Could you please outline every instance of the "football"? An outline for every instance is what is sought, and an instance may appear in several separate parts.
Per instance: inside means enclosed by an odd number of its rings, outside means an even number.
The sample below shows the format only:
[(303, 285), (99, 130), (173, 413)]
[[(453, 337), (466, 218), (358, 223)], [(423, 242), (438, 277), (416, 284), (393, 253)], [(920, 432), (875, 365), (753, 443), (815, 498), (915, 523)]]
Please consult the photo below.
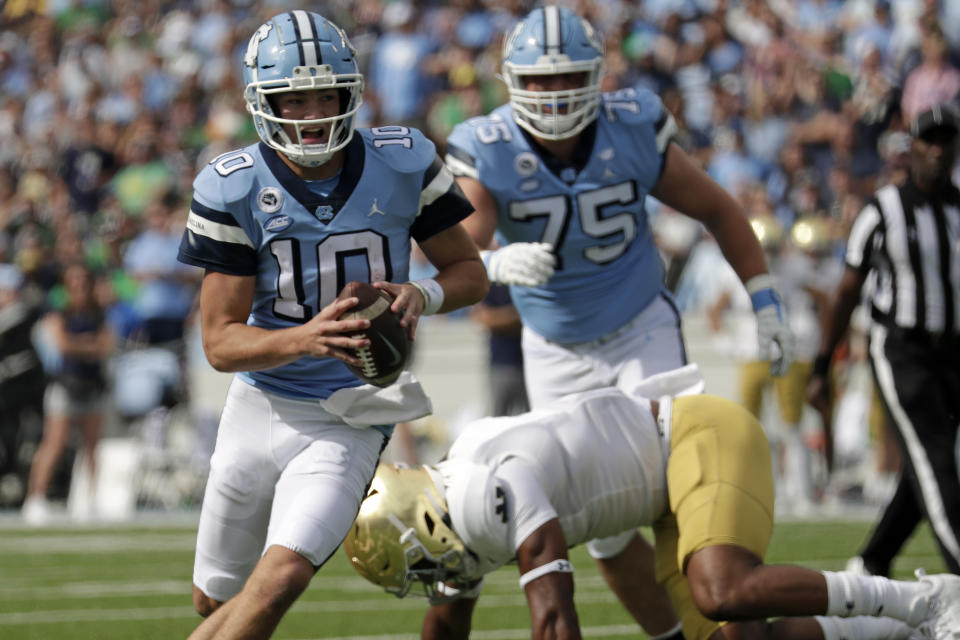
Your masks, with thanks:
[(338, 299), (357, 297), (359, 301), (356, 306), (344, 313), (340, 318), (346, 320), (364, 318), (370, 320), (370, 326), (366, 331), (350, 335), (369, 338), (370, 346), (353, 351), (363, 363), (361, 367), (346, 365), (356, 376), (366, 383), (381, 387), (389, 386), (397, 379), (405, 367), (410, 351), (410, 344), (407, 328), (402, 327), (400, 323), (401, 316), (390, 310), (391, 298), (387, 293), (379, 290), (368, 283), (354, 281), (347, 284), (338, 295)]

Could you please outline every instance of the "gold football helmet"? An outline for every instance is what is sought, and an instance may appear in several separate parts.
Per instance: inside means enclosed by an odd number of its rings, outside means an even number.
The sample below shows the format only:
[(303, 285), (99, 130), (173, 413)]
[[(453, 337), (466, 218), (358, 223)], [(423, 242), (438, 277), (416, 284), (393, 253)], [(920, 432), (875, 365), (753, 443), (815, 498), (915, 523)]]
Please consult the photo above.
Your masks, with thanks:
[(433, 604), (452, 599), (474, 586), (465, 576), (471, 574), (476, 560), (453, 530), (445, 499), (425, 467), (408, 467), (396, 465), (379, 465), (354, 523), (344, 542), (345, 550), (352, 564), (363, 577), (399, 597), (412, 593), (429, 598)]
[(795, 222), (791, 230), (791, 242), (797, 248), (810, 253), (824, 253), (829, 250), (832, 240), (832, 230), (830, 221), (822, 216), (814, 215), (805, 217)]
[(757, 215), (750, 218), (749, 222), (759, 243), (764, 250), (769, 250), (778, 248), (783, 240), (783, 232), (782, 227), (776, 218), (771, 215)]

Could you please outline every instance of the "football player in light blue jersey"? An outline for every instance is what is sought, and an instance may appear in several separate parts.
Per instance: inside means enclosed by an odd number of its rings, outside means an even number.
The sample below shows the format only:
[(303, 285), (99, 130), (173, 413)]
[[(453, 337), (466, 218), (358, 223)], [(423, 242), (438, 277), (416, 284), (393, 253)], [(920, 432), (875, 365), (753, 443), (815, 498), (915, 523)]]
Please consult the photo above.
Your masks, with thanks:
[[(473, 118), (457, 126), (449, 137), (446, 161), (477, 211), (464, 222), (480, 248), (495, 247), (483, 256), (491, 281), (507, 284), (525, 325), (523, 336), (524, 370), (531, 407), (540, 408), (569, 393), (616, 385), (630, 395), (644, 378), (683, 366), (686, 360), (679, 315), (663, 283), (663, 270), (644, 206), (648, 194), (706, 225), (749, 292), (758, 318), (761, 351), (777, 375), (785, 372), (791, 360), (792, 340), (761, 249), (736, 201), (702, 171), (672, 139), (677, 126), (657, 96), (646, 90), (628, 89), (602, 95), (599, 89), (604, 57), (603, 41), (587, 21), (566, 9), (548, 5), (531, 11), (504, 40), (502, 70), (511, 100), (485, 117)], [(673, 623), (665, 596), (651, 577), (652, 549), (632, 531), (615, 538), (593, 541), (587, 545), (611, 586), (641, 625), (652, 635), (667, 634)], [(623, 562), (623, 554), (631, 554), (636, 562)]]
[[(341, 29), (315, 13), (291, 10), (264, 23), (251, 37), (243, 62), (246, 101), (261, 142), (214, 158), (199, 174), (179, 258), (205, 269), (200, 302), (204, 350), (217, 370), (237, 372), (226, 398), (200, 519), (194, 571), (194, 606), (205, 619), (190, 638), (266, 638), (346, 534), (394, 424), (428, 414), (431, 402), (409, 371), (388, 389), (362, 384), (343, 363), (361, 364), (350, 350), (368, 345), (368, 340), (350, 335), (369, 326), (369, 320), (341, 320), (340, 315), (357, 304), (357, 298), (335, 299), (349, 280), (371, 282), (394, 297), (392, 304), (413, 338), (419, 315), (452, 310), (481, 300), (488, 290), (488, 281), (474, 243), (459, 222), (473, 211), (431, 143), (417, 130), (399, 126), (354, 130), (363, 87), (353, 49)], [(411, 237), (437, 269), (436, 278), (407, 282)]]

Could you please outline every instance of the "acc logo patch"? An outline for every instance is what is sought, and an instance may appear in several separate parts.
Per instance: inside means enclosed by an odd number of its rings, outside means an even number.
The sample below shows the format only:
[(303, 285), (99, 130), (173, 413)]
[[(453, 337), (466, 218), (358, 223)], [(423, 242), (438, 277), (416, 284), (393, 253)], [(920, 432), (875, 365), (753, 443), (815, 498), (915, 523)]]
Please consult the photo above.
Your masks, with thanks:
[(517, 155), (514, 160), (514, 168), (517, 173), (524, 177), (528, 177), (537, 172), (539, 164), (538, 158), (533, 152), (526, 151)]
[(263, 226), (266, 231), (273, 232), (278, 232), (284, 230), (292, 224), (293, 220), (289, 215), (281, 214), (270, 218), (263, 223)]
[(283, 203), (283, 194), (277, 187), (265, 187), (258, 192), (257, 203), (260, 209), (266, 213), (272, 213), (278, 211), (281, 207)]

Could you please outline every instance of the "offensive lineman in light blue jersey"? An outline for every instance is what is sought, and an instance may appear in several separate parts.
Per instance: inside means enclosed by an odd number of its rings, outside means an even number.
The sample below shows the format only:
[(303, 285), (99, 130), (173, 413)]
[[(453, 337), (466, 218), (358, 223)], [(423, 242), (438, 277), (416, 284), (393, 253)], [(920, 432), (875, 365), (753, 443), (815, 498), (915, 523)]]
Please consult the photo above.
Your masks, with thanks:
[(538, 154), (512, 116), (514, 106), (505, 103), (486, 117), (475, 118), (457, 126), (448, 138), (447, 164), (459, 176), (478, 180), (497, 203), (496, 242), (501, 246), (521, 242), (543, 242), (554, 259), (552, 276), (537, 286), (513, 286), (510, 293), (527, 326), (549, 340), (563, 344), (588, 342), (602, 337), (627, 323), (663, 292), (663, 267), (655, 248), (644, 207), (646, 195), (660, 177), (663, 148), (669, 141), (671, 125), (658, 98), (649, 92), (627, 89), (603, 96), (598, 108), (614, 118), (600, 117), (589, 130), (596, 152), (579, 171), (570, 166), (553, 171), (553, 159)]
[[(430, 401), (409, 371), (387, 389), (361, 383), (343, 363), (361, 364), (352, 351), (369, 343), (355, 332), (369, 327), (369, 320), (340, 320), (358, 299), (335, 300), (349, 280), (369, 281), (395, 298), (392, 303), (413, 338), (419, 315), (456, 309), (483, 299), (489, 285), (475, 246), (459, 222), (473, 211), (431, 144), (418, 130), (394, 126), (353, 131), (363, 86), (352, 46), (339, 28), (314, 12), (290, 11), (265, 22), (251, 37), (243, 62), (244, 94), (261, 142), (214, 158), (199, 174), (179, 258), (205, 269), (200, 304), (204, 350), (217, 370), (236, 372), (223, 411), (199, 523), (193, 582), (194, 607), (206, 618), (190, 638), (266, 638), (348, 531), (394, 423), (414, 419), (430, 412)], [(437, 270), (436, 278), (407, 282), (412, 237)]]
[[(757, 317), (760, 348), (777, 376), (785, 372), (791, 360), (792, 340), (760, 247), (736, 201), (708, 176), (671, 140), (677, 124), (656, 95), (644, 90), (626, 89), (601, 96), (599, 89), (604, 59), (603, 41), (588, 22), (567, 9), (549, 5), (533, 10), (504, 40), (502, 72), (511, 100), (486, 117), (473, 118), (457, 126), (449, 137), (446, 161), (477, 211), (464, 222), (483, 254), (490, 280), (508, 285), (523, 322), (524, 371), (531, 408), (540, 408), (567, 394), (608, 386), (617, 386), (630, 395), (646, 377), (684, 366), (686, 359), (679, 315), (663, 283), (663, 270), (644, 207), (647, 194), (705, 224), (751, 295)], [(614, 538), (590, 541), (587, 547), (620, 600), (650, 635), (667, 636), (674, 623), (665, 594), (651, 577), (652, 549), (632, 530)]]

